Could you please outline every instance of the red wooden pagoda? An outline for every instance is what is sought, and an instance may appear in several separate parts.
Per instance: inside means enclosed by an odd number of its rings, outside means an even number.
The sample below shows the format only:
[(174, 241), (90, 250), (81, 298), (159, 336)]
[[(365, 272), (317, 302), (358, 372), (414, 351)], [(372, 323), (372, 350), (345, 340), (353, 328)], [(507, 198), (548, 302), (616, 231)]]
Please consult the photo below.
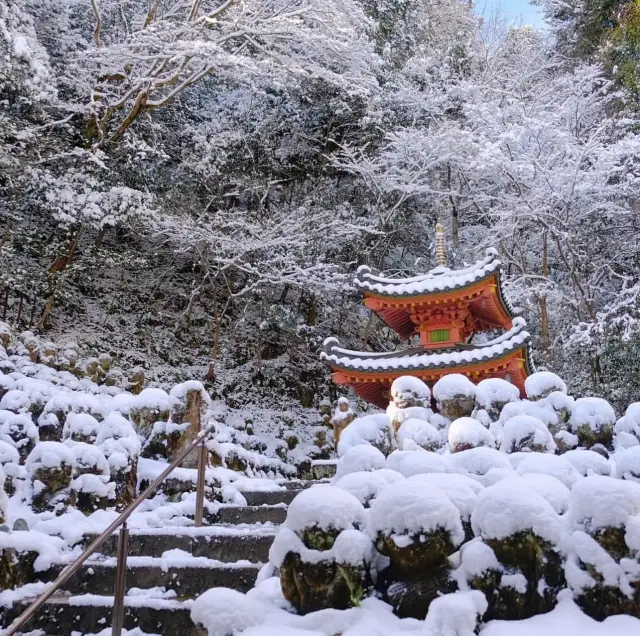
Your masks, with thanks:
[[(390, 386), (397, 377), (408, 375), (416, 377), (431, 385), (448, 373), (462, 373), (475, 382), (491, 377), (506, 379), (516, 385), (524, 396), (524, 380), (533, 370), (529, 352), (530, 337), (523, 318), (513, 318), (513, 310), (502, 289), (500, 277), (501, 266), (496, 250), (490, 249), (484, 259), (467, 268), (452, 271), (444, 266), (443, 232), (438, 227), (439, 266), (423, 275), (401, 279), (386, 278), (375, 273), (368, 266), (360, 266), (354, 283), (364, 294), (366, 306), (374, 311), (405, 340), (419, 335), (419, 346), (401, 351), (378, 353), (353, 351), (341, 348), (336, 338), (325, 339), (322, 357), (331, 364), (333, 382), (353, 387), (360, 397), (385, 409), (388, 403)], [(471, 344), (473, 337), (485, 331), (502, 330), (502, 335), (479, 344)]]

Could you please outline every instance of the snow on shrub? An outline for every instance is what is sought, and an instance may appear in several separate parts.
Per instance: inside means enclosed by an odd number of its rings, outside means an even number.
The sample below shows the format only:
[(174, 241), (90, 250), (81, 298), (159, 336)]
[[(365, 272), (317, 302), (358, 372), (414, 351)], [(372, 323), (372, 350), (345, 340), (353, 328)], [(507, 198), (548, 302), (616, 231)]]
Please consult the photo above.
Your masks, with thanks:
[(0, 410), (0, 440), (4, 441), (16, 447), (20, 454), (23, 461), (39, 440), (39, 431), (28, 414), (16, 414), (10, 411), (4, 410)]
[(448, 432), (448, 441), (451, 452), (454, 453), (482, 446), (491, 448), (495, 448), (495, 439), (491, 432), (475, 419), (470, 417), (462, 417), (455, 420), (450, 424)]
[(392, 449), (393, 430), (391, 421), (386, 414), (372, 414), (355, 419), (341, 434), (338, 450), (338, 456), (344, 455), (349, 448), (359, 445), (369, 445), (374, 446), (384, 454), (387, 455)]
[(424, 623), (423, 636), (475, 636), (480, 622), (488, 607), (487, 600), (482, 592), (474, 590), (472, 591), (460, 591), (443, 595), (436, 598), (430, 603)]
[(407, 483), (412, 482), (422, 484), (425, 489), (436, 489), (441, 491), (448, 497), (458, 510), (463, 520), (469, 519), (471, 515), (475, 502), (477, 494), (484, 488), (480, 483), (471, 478), (464, 475), (452, 473), (429, 473), (423, 474), (415, 475), (407, 479)]
[(502, 572), (504, 568), (499, 562), (493, 550), (479, 537), (475, 537), (461, 546), (459, 552), (452, 556), (451, 560), (453, 564), (457, 566), (452, 575), (461, 590), (467, 590), (469, 581), (490, 571)]
[(488, 378), (478, 383), (476, 387), (476, 402), (479, 407), (487, 410), (487, 411), (497, 406), (503, 407), (506, 403), (519, 401), (520, 397), (519, 389), (516, 386), (505, 380), (500, 378)]
[(622, 431), (613, 436), (613, 448), (616, 453), (630, 448), (638, 446), (640, 443), (637, 437), (633, 434)]
[(528, 400), (520, 400), (522, 401), (509, 403), (505, 405), (500, 414), (498, 429), (506, 423), (511, 418), (521, 415), (525, 415), (537, 418), (553, 431), (559, 424), (558, 415), (549, 404), (543, 401), (535, 402)]
[(569, 517), (575, 528), (592, 534), (605, 527), (624, 527), (630, 517), (640, 514), (640, 485), (633, 482), (597, 475), (592, 475), (579, 480), (572, 488), (570, 502)]
[(640, 446), (635, 446), (616, 453), (613, 457), (615, 468), (615, 475), (621, 479), (640, 482)]
[(538, 473), (525, 473), (515, 478), (524, 484), (525, 489), (530, 489), (543, 497), (552, 506), (556, 513), (563, 514), (568, 510), (570, 498), (570, 489), (554, 476)]
[(429, 423), (422, 419), (410, 418), (403, 421), (397, 433), (398, 445), (401, 450), (410, 450), (419, 447), (425, 450), (434, 451), (438, 449), (442, 444), (441, 436), (437, 429)]
[[(365, 505), (378, 494), (381, 489), (386, 486), (388, 482), (383, 476), (379, 476), (376, 472), (368, 472), (360, 471), (347, 474), (337, 480), (333, 485), (337, 488), (344, 490), (354, 496), (361, 504)], [(405, 478), (397, 473), (400, 479)]]
[(479, 494), (471, 518), (472, 527), (475, 535), (487, 539), (502, 539), (524, 531), (531, 531), (542, 539), (558, 546), (562, 538), (563, 526), (561, 519), (546, 499), (530, 488), (523, 481), (507, 479), (487, 488)]
[(359, 445), (350, 448), (342, 455), (338, 461), (336, 468), (336, 480), (350, 473), (364, 471), (372, 471), (385, 467), (386, 462), (385, 457), (375, 446)]
[(63, 427), (63, 439), (70, 439), (79, 442), (94, 443), (97, 437), (100, 425), (96, 418), (88, 413), (69, 413)]
[(513, 469), (509, 460), (504, 454), (495, 449), (483, 447), (479, 447), (453, 454), (449, 458), (449, 462), (455, 472), (477, 475), (484, 475), (489, 471), (493, 469), (499, 469), (512, 473)]
[(605, 475), (611, 475), (611, 463), (604, 457), (595, 451), (587, 450), (578, 449), (568, 451), (562, 455), (562, 458), (570, 462), (576, 469), (581, 476), (587, 476), (592, 474)]
[(537, 400), (545, 397), (556, 390), (566, 394), (567, 392), (567, 387), (564, 381), (554, 373), (546, 371), (539, 371), (528, 376), (525, 380), (525, 391), (528, 398), (532, 400)]
[(90, 473), (84, 473), (72, 480), (71, 487), (75, 492), (93, 496), (100, 499), (111, 500), (115, 500), (116, 490), (115, 483), (106, 481), (98, 475)]
[(0, 466), (4, 466), (8, 464), (18, 464), (20, 457), (18, 452), (14, 445), (6, 441), (0, 440)]
[(283, 525), (294, 532), (299, 533), (307, 529), (313, 529), (339, 531), (347, 529), (358, 529), (364, 526), (365, 514), (365, 509), (358, 499), (348, 492), (334, 486), (324, 485), (316, 485), (304, 490), (295, 497), (289, 506), (286, 519)]
[(516, 475), (524, 475), (530, 473), (548, 475), (556, 478), (570, 490), (575, 483), (581, 479), (580, 475), (570, 462), (563, 457), (544, 453), (525, 453), (517, 464), (516, 471)]
[(625, 412), (624, 419), (626, 426), (624, 430), (640, 437), (640, 402), (635, 402), (628, 406)]
[(446, 459), (435, 453), (418, 449), (411, 451), (406, 451), (396, 450), (387, 457), (386, 463), (386, 467), (399, 473), (406, 477), (410, 477), (417, 474), (435, 472), (449, 472), (449, 467)]
[(500, 451), (507, 453), (511, 453), (526, 450), (537, 452), (546, 452), (553, 453), (556, 448), (556, 444), (551, 434), (543, 422), (535, 417), (524, 415), (518, 415), (507, 420), (502, 428), (500, 440)]
[(454, 545), (459, 545), (464, 539), (464, 533), (458, 509), (446, 495), (438, 489), (426, 489), (420, 480), (407, 480), (386, 486), (371, 503), (368, 528), (372, 540), (376, 541), (379, 536), (407, 535), (414, 537), (440, 530), (447, 531)]

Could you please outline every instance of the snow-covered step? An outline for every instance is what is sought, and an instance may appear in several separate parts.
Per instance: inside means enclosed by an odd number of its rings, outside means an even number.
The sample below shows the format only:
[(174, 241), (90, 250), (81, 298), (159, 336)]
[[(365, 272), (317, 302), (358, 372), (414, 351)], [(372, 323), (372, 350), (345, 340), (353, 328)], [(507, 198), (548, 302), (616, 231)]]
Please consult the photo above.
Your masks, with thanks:
[[(48, 636), (68, 636), (73, 632), (85, 634), (97, 634), (111, 625), (114, 600), (112, 596), (87, 595), (74, 596), (57, 595), (48, 601), (28, 624), (28, 630), (41, 630)], [(182, 602), (142, 595), (125, 596), (124, 629), (132, 629), (138, 626), (144, 633), (171, 636), (201, 636), (189, 617), (192, 600)], [(13, 605), (2, 618), (2, 623), (5, 627), (13, 621), (33, 599), (27, 599)]]
[(286, 489), (278, 491), (246, 491), (241, 493), (249, 506), (274, 505), (281, 504), (283, 503), (288, 505), (302, 489)]
[[(178, 550), (167, 552), (161, 557), (140, 556), (127, 558), (126, 590), (173, 590), (179, 598), (194, 598), (212, 587), (227, 587), (244, 592), (252, 587), (262, 564), (244, 560), (231, 563), (219, 561), (205, 557), (194, 557)], [(108, 557), (97, 560), (88, 560), (64, 587), (64, 591), (73, 594), (82, 594), (86, 593), (102, 595), (113, 594), (116, 566), (116, 557)]]
[(283, 523), (286, 517), (287, 507), (284, 503), (275, 505), (249, 506), (238, 506), (224, 505), (219, 508), (215, 514), (207, 516), (209, 523), (230, 524), (247, 524), (251, 525), (261, 523), (279, 524)]
[[(172, 550), (181, 550), (195, 557), (206, 557), (224, 562), (233, 562), (243, 560), (254, 562), (267, 562), (269, 549), (273, 541), (277, 527), (268, 526), (233, 526), (177, 527), (167, 526), (160, 528), (131, 529), (129, 537), (129, 556), (136, 557), (140, 556), (161, 557), (163, 553)], [(117, 535), (113, 534), (103, 545), (99, 552), (106, 556), (115, 556), (117, 548)], [(85, 540), (86, 544), (90, 543), (96, 535), (86, 535)]]

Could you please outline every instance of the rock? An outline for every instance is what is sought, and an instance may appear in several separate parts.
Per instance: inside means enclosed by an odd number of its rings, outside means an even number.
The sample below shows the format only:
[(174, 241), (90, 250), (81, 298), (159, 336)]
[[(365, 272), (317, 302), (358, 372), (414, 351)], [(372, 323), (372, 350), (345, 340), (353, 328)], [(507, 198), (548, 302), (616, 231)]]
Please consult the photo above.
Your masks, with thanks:
[(11, 532), (10, 528), (7, 525), (3, 524), (1, 525), (0, 526), (0, 532), (9, 533)]
[(21, 518), (18, 518), (14, 523), (13, 527), (13, 531), (28, 531), (29, 529), (28, 523), (27, 523), (25, 519)]

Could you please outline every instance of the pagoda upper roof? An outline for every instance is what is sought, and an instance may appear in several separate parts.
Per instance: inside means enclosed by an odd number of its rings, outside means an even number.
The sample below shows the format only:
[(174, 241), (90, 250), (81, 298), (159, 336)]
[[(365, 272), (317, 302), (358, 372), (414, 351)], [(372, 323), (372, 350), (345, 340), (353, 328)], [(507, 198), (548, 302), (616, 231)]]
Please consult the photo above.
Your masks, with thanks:
[(449, 368), (495, 360), (524, 347), (527, 349), (527, 360), (529, 360), (528, 350), (531, 336), (526, 330), (526, 322), (520, 317), (513, 319), (513, 328), (496, 338), (481, 344), (460, 344), (441, 350), (431, 350), (427, 351), (423, 348), (414, 348), (396, 352), (375, 353), (371, 352), (361, 352), (340, 348), (337, 338), (327, 338), (324, 342), (324, 350), (320, 356), (336, 367), (361, 372), (382, 373), (386, 372)]
[[(368, 266), (364, 265), (359, 267), (354, 282), (355, 286), (363, 291), (374, 295), (402, 297), (421, 296), (463, 289), (493, 274), (498, 274), (501, 268), (497, 250), (490, 248), (486, 252), (485, 258), (470, 266), (460, 269), (450, 269), (446, 267), (439, 266), (422, 275), (406, 278), (387, 278), (376, 273)], [(508, 308), (508, 303), (503, 299)]]

